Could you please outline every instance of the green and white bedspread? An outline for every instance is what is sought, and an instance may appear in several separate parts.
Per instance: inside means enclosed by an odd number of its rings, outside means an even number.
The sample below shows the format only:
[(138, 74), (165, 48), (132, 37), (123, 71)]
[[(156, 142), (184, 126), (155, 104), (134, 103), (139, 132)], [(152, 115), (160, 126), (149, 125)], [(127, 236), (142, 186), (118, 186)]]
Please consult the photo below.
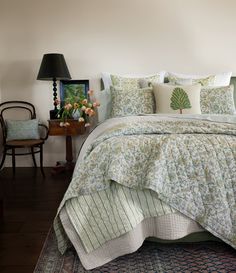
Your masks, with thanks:
[[(64, 206), (73, 225), (78, 233), (86, 251), (89, 252), (99, 247), (107, 241), (120, 236), (133, 228), (145, 218), (171, 213), (177, 210), (196, 221), (206, 229), (232, 246), (236, 249), (236, 123), (227, 123), (189, 118), (162, 117), (157, 115), (132, 118), (112, 119), (113, 125), (99, 134), (94, 133), (95, 139), (85, 146), (75, 168), (72, 180), (58, 211)], [(59, 249), (62, 253), (67, 245), (66, 236), (60, 223), (59, 217), (55, 217), (54, 226), (58, 240)]]

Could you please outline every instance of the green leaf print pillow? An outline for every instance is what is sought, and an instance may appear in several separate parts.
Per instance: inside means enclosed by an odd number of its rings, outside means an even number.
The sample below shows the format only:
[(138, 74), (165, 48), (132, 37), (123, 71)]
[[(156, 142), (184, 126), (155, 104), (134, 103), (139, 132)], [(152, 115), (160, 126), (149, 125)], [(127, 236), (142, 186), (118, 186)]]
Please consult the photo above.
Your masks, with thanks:
[(200, 84), (192, 85), (186, 85), (182, 86), (180, 85), (158, 84), (153, 84), (153, 88), (156, 104), (156, 113), (182, 114), (201, 114), (200, 101), (200, 96), (201, 86)]

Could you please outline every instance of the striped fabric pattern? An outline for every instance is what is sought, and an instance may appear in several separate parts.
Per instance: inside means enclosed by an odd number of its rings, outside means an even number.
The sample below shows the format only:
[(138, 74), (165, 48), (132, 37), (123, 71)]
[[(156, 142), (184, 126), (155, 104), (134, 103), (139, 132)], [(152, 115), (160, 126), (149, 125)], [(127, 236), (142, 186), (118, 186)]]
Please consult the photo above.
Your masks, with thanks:
[(158, 199), (158, 195), (154, 192), (150, 190), (136, 190), (122, 186), (117, 183), (112, 183), (110, 188), (94, 193), (90, 195), (86, 195), (71, 199), (66, 202), (66, 210), (72, 224), (79, 235), (87, 252), (89, 252), (103, 245), (107, 241), (116, 238), (132, 229), (145, 218), (150, 217), (159, 216), (175, 212), (175, 210)]

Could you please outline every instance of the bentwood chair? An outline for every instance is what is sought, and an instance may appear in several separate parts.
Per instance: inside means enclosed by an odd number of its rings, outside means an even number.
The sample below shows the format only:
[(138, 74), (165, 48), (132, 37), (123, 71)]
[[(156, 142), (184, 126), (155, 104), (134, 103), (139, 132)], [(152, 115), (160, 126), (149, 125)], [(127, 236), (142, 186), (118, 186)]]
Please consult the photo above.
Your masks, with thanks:
[(3, 151), (2, 159), (0, 165), (0, 171), (3, 166), (6, 156), (10, 155), (12, 158), (12, 162), (13, 174), (15, 177), (15, 156), (32, 155), (33, 162), (35, 169), (37, 166), (35, 156), (36, 152), (40, 154), (40, 168), (43, 176), (45, 176), (43, 168), (43, 145), (48, 137), (48, 127), (43, 124), (39, 124), (36, 118), (36, 113), (34, 105), (28, 102), (24, 101), (7, 101), (0, 104), (0, 122), (2, 131)]

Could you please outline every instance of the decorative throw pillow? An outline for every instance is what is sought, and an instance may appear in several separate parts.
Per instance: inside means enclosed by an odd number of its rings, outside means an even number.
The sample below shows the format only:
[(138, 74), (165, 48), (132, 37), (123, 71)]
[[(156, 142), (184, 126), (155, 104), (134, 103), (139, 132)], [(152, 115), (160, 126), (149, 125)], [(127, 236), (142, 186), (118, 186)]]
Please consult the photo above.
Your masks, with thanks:
[(153, 92), (152, 88), (136, 89), (127, 90), (114, 87), (111, 87), (111, 94), (112, 104), (111, 117), (125, 116), (129, 115), (150, 114), (154, 113), (155, 108), (155, 104)]
[(175, 84), (179, 85), (179, 84), (183, 85), (187, 85), (200, 83), (203, 86), (226, 86), (230, 84), (230, 80), (231, 78), (232, 72), (228, 72), (214, 75), (208, 75), (204, 76), (196, 75), (191, 75), (183, 74), (168, 72), (167, 80), (168, 79), (170, 83), (171, 84)]
[(159, 113), (192, 114), (201, 114), (200, 103), (200, 96), (201, 86), (200, 84), (194, 85), (189, 85), (183, 86), (164, 84), (155, 84), (153, 87), (156, 103), (156, 112)]
[(234, 99), (234, 88), (233, 84), (228, 86), (220, 87), (212, 87), (202, 88), (200, 97), (201, 111), (204, 114), (234, 114), (235, 110)]
[(40, 138), (39, 134), (38, 125), (38, 121), (37, 119), (33, 119), (31, 120), (6, 120), (7, 134), (7, 141), (14, 140), (19, 140), (34, 139), (38, 139)]

